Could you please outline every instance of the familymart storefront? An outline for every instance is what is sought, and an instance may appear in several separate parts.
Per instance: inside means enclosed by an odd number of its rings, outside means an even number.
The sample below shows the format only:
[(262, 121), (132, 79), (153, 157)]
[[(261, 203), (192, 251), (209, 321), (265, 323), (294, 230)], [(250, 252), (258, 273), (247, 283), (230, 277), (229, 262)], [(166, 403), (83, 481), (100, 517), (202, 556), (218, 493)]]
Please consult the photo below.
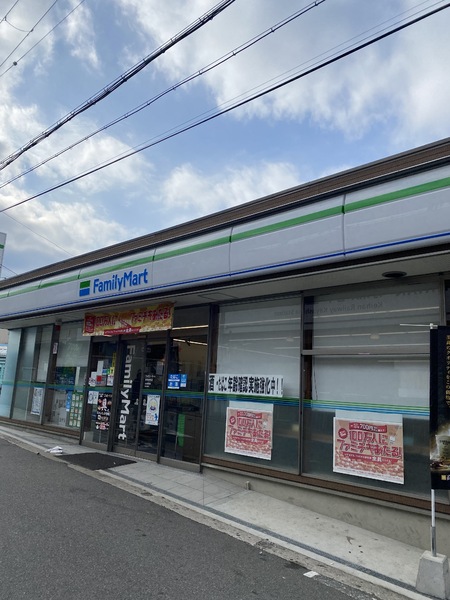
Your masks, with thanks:
[(173, 459), (199, 466), (204, 404), (205, 376), (207, 353), (209, 308), (175, 309), (173, 303), (165, 302), (142, 307), (87, 313), (82, 321), (41, 325), (10, 331), (9, 350), (13, 358), (8, 364), (1, 401), (3, 416), (31, 425), (54, 428), (79, 437), (82, 444), (96, 448), (160, 460)]
[[(430, 327), (450, 325), (450, 192), (450, 142), (442, 143), (334, 176), (220, 213), (0, 282), (0, 325), (9, 330), (8, 350), (0, 399), (0, 417), (7, 421), (73, 433), (85, 445), (193, 468), (249, 483), (255, 489), (290, 499), (303, 506), (424, 548), (428, 548), (430, 481)], [(437, 515), (445, 527), (446, 553), (450, 555), (450, 504), (446, 490), (437, 492)]]
[(2, 415), (20, 422), (72, 432), (84, 445), (166, 462), (176, 460), (199, 468), (201, 462), (209, 467), (326, 487), (344, 485), (424, 498), (428, 495), (429, 336), (430, 324), (440, 324), (448, 301), (444, 278), (429, 276), (417, 279), (277, 294), (184, 307), (170, 301), (126, 308), (95, 310), (83, 313), (83, 320), (65, 322), (62, 314), (56, 323), (11, 329), (5, 378), (1, 398)]

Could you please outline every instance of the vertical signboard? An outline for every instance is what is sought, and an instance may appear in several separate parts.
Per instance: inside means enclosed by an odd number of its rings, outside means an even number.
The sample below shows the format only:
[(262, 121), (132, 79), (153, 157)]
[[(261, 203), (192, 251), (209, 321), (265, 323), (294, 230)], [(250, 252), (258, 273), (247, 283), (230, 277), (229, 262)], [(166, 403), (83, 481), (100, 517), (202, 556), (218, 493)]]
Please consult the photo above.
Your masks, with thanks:
[(431, 489), (450, 489), (450, 327), (438, 327), (430, 331), (430, 455)]

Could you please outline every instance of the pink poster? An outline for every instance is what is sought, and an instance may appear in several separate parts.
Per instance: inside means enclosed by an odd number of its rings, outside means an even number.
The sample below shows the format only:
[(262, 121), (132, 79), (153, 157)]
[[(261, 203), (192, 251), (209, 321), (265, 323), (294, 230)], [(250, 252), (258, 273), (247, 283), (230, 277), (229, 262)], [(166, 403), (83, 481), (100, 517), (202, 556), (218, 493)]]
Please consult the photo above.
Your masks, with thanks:
[(360, 421), (334, 418), (334, 444), (333, 471), (341, 473), (385, 481), (402, 484), (404, 483), (403, 423)]
[(271, 460), (273, 423), (272, 411), (252, 410), (227, 407), (225, 452)]

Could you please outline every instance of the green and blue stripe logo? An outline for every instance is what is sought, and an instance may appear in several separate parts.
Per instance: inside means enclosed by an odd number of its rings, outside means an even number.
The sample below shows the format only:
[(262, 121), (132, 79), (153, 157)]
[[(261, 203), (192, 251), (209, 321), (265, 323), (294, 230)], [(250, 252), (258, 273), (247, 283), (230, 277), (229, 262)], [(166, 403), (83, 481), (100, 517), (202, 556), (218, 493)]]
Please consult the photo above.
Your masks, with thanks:
[(89, 280), (85, 280), (87, 281), (80, 282), (79, 297), (89, 296), (91, 291), (90, 289), (91, 281)]

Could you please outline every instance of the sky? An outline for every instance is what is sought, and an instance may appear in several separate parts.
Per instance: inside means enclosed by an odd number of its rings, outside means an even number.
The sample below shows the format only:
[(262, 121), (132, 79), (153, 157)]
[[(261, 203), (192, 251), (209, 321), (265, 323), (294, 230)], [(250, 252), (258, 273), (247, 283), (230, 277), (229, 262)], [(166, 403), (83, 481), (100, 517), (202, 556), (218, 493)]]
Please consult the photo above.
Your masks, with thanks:
[[(180, 34), (219, 4), (219, 0), (0, 0), (0, 231), (7, 234), (1, 277), (6, 278), (206, 215), (450, 136), (450, 7), (325, 66), (320, 64), (448, 3), (432, 0), (237, 0), (179, 42)], [(134, 70), (139, 71), (89, 108), (86, 102)], [(9, 163), (19, 149), (27, 149)]]

